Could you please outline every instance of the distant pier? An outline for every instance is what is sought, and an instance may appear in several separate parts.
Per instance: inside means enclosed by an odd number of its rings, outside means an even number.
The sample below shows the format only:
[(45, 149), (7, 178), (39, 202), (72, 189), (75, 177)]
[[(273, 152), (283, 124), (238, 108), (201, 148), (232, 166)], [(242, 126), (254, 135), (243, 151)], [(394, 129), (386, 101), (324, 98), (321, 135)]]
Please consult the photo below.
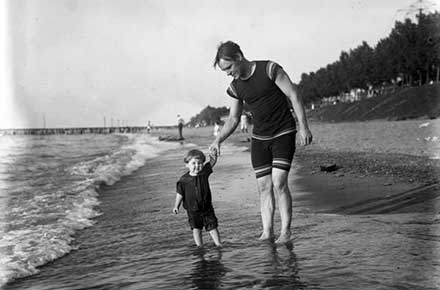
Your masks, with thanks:
[(10, 129), (0, 129), (0, 136), (3, 135), (70, 135), (93, 134), (103, 134), (126, 133), (149, 133), (151, 128), (149, 128), (146, 126), (129, 126), (125, 127), (90, 127), (68, 128), (42, 128)]

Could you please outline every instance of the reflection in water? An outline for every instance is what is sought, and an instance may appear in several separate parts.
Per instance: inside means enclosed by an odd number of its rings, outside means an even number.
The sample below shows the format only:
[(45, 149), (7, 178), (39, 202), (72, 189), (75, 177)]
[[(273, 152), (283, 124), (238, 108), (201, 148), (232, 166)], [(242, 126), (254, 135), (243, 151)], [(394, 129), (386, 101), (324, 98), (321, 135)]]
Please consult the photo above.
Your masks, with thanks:
[(305, 284), (301, 282), (298, 273), (297, 258), (293, 251), (293, 243), (290, 242), (285, 244), (278, 244), (268, 243), (267, 246), (268, 268), (265, 269), (270, 276), (265, 279), (262, 284), (262, 288), (279, 289), (304, 289), (306, 288)]
[(197, 259), (193, 264), (193, 266), (190, 278), (195, 289), (220, 289), (221, 283), (221, 279), (227, 271), (221, 262), (222, 254), (221, 248), (215, 248), (207, 252), (203, 249), (197, 249), (194, 254)]

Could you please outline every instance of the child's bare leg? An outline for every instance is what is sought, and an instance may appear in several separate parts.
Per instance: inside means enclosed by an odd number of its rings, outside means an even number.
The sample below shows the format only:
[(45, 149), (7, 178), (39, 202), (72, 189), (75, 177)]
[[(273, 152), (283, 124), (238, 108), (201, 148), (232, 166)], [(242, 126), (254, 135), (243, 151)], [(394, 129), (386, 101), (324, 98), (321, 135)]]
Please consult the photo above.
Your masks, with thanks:
[(200, 247), (203, 245), (202, 234), (202, 233), (201, 229), (198, 229), (194, 228), (193, 230), (193, 234), (194, 240), (197, 246)]
[(210, 231), (209, 232), (213, 240), (216, 245), (217, 246), (221, 246), (220, 236), (217, 228), (214, 229)]

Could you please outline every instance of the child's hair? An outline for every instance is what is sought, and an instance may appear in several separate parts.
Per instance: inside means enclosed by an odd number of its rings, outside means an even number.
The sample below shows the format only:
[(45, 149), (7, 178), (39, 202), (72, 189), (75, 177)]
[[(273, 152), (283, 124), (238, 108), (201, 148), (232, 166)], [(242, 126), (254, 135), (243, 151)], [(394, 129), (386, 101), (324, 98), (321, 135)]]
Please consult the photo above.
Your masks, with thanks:
[(205, 154), (201, 151), (197, 149), (193, 149), (189, 151), (184, 158), (184, 162), (187, 163), (193, 158), (195, 158), (199, 159), (204, 163), (206, 159)]

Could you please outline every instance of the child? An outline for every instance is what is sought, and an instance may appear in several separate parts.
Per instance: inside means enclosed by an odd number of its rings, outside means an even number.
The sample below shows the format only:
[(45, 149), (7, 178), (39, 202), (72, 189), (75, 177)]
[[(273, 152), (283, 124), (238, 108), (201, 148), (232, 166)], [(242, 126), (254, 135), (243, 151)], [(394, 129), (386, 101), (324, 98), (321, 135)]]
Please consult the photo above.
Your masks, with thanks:
[(208, 180), (209, 175), (213, 172), (212, 168), (215, 164), (217, 160), (217, 151), (211, 151), (209, 155), (210, 161), (205, 163), (205, 155), (200, 150), (194, 149), (188, 152), (184, 158), (185, 166), (190, 170), (182, 176), (177, 183), (177, 191), (175, 203), (173, 211), (176, 215), (179, 211), (179, 207), (183, 202), (183, 206), (187, 211), (189, 224), (193, 232), (194, 241), (199, 248), (203, 245), (202, 236), (202, 232), (203, 226), (209, 232), (216, 246), (221, 246), (219, 233), (217, 229), (218, 225), (212, 204), (211, 193)]
[(220, 124), (217, 120), (214, 125), (214, 130), (213, 135), (216, 136), (219, 134), (221, 127), (220, 129)]

